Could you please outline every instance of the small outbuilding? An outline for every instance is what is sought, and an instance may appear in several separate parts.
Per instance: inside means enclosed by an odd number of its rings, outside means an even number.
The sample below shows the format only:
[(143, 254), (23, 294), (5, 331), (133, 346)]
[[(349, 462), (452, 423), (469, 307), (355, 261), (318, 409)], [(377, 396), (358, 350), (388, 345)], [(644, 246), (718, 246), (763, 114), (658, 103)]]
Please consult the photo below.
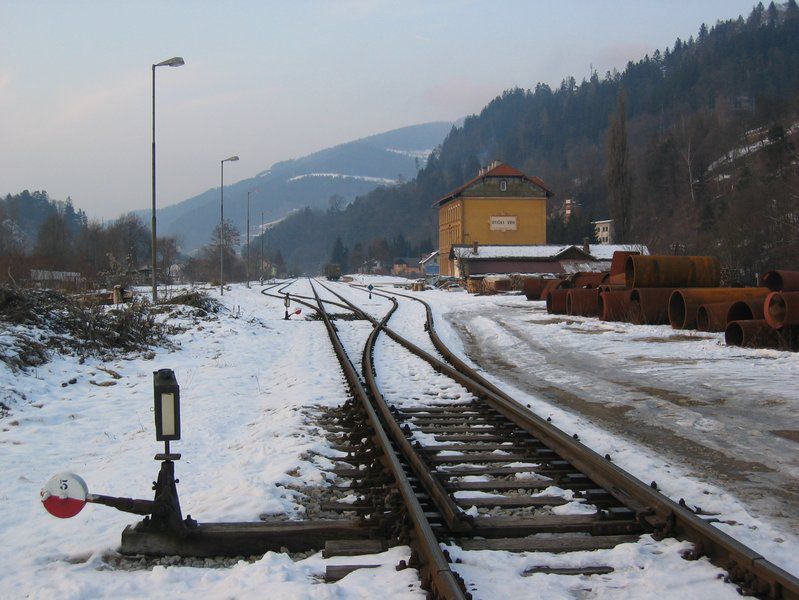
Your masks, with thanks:
[(643, 254), (649, 254), (648, 249), (640, 245), (597, 245), (580, 247), (576, 245), (480, 245), (475, 243), (468, 245), (454, 245), (451, 250), (451, 259), (456, 277), (471, 277), (476, 275), (522, 273), (530, 274), (543, 273), (552, 273), (599, 272), (609, 270), (614, 251), (637, 251)]

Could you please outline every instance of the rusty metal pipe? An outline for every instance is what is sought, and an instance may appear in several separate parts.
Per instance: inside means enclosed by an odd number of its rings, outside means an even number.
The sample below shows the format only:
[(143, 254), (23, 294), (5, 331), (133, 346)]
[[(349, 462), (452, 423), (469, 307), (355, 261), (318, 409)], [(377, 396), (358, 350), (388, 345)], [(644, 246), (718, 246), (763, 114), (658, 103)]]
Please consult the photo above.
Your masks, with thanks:
[(567, 291), (567, 313), (571, 316), (598, 316), (598, 306), (599, 290), (595, 288), (574, 288)]
[(696, 320), (696, 329), (700, 331), (711, 332), (720, 332), (725, 331), (727, 323), (727, 316), (729, 309), (735, 302), (731, 301), (703, 304), (697, 309)]
[(669, 300), (674, 288), (636, 288), (631, 291), (630, 298), (633, 318), (637, 324), (644, 324), (657, 325), (668, 324), (668, 306)]
[(572, 275), (569, 280), (574, 288), (596, 288), (606, 282), (610, 275), (606, 272), (577, 272)]
[(715, 287), (719, 285), (721, 274), (721, 268), (719, 259), (708, 256), (628, 256), (625, 265), (625, 284), (628, 289), (651, 287), (666, 288), (702, 288)]
[(767, 272), (760, 277), (760, 285), (768, 288), (772, 291), (777, 291), (790, 292), (799, 291), (799, 271), (775, 270)]
[(631, 290), (616, 290), (614, 291), (604, 291), (599, 294), (598, 307), (600, 319), (604, 321), (622, 321), (633, 322), (634, 314), (630, 300)]
[(668, 318), (673, 329), (696, 329), (696, 317), (698, 308), (703, 304), (718, 302), (760, 299), (764, 299), (768, 293), (768, 288), (686, 288), (682, 289), (675, 289), (671, 294), (668, 305)]
[(745, 300), (733, 303), (729, 308), (726, 319), (727, 323), (734, 321), (749, 320), (764, 319), (763, 301), (755, 300)]
[(789, 325), (799, 325), (799, 292), (770, 292), (764, 303), (764, 316), (767, 323), (774, 329), (779, 329)]
[(524, 277), (522, 285), (522, 290), (528, 301), (534, 301), (541, 300), (541, 294), (544, 288), (551, 280), (534, 277)]
[(615, 251), (612, 256), (610, 271), (610, 278), (618, 275), (625, 276), (626, 261), (629, 256), (635, 256), (640, 255), (640, 252), (634, 251)]
[[(605, 292), (616, 291), (625, 291), (629, 292), (624, 285), (607, 284), (603, 284), (598, 287), (600, 294)], [(600, 313), (601, 315), (601, 310)]]
[(569, 290), (563, 289), (556, 289), (549, 292), (546, 298), (547, 312), (551, 314), (567, 314), (567, 294)]
[(560, 279), (555, 279), (551, 280), (548, 280), (542, 289), (540, 299), (542, 300), (546, 300), (549, 293), (557, 289), (563, 289), (568, 286), (566, 286), (564, 281)]
[(736, 346), (754, 348), (779, 348), (783, 344), (782, 339), (778, 331), (770, 327), (764, 319), (758, 319), (756, 320), (749, 320), (733, 321), (728, 324), (725, 330), (725, 341), (728, 346)]

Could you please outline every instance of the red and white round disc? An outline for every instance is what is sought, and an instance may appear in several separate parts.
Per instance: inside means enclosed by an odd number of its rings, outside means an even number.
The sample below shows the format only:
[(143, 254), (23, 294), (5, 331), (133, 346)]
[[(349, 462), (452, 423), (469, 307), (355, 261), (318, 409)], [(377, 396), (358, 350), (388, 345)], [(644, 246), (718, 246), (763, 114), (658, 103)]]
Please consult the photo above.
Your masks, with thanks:
[(59, 518), (69, 518), (78, 514), (85, 506), (88, 493), (87, 485), (81, 477), (73, 473), (65, 472), (54, 475), (41, 490), (41, 500), (46, 510), (51, 514)]

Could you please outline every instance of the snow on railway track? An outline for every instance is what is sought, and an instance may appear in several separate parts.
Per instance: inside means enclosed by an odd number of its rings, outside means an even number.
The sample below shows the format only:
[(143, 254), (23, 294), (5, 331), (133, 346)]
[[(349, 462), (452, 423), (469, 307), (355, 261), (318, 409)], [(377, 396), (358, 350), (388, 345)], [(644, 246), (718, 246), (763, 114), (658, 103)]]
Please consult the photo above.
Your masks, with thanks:
[[(418, 421), (427, 426), (435, 425), (444, 426), (443, 430), (430, 429), (419, 432), (418, 423), (404, 425), (408, 437), (414, 440), (416, 446), (422, 446), (421, 451), (431, 453), (434, 457), (433, 462), (445, 468), (454, 464), (456, 469), (460, 468), (459, 476), (447, 478), (451, 488), (462, 486), (480, 489), (507, 489), (507, 482), (484, 481), (485, 475), (481, 474), (475, 480), (470, 477), (463, 465), (476, 466), (484, 473), (490, 470), (485, 463), (485, 453), (478, 443), (465, 452), (459, 451), (458, 441), (444, 446), (439, 443), (444, 439), (453, 441), (447, 425), (457, 426), (457, 421), (446, 421), (471, 412), (479, 406), (460, 390), (453, 392), (450, 384), (445, 386), (428, 385), (427, 394), (409, 388), (401, 389), (403, 380), (413, 389), (414, 383), (401, 375), (404, 371), (411, 374), (416, 387), (429, 383), (428, 377), (434, 379), (440, 374), (431, 369), (425, 377), (419, 364), (401, 359), (398, 353), (382, 352), (387, 349), (380, 341), (374, 351), (374, 367), (378, 374), (377, 378), (380, 382), (384, 368), (390, 369), (393, 374), (382, 380), (385, 389), (381, 390), (390, 404), (398, 399), (402, 407), (394, 409), (400, 420)], [(585, 557), (578, 552), (572, 552), (558, 557), (559, 566), (538, 565), (521, 571), (533, 576), (558, 573), (584, 577), (598, 575), (600, 579), (593, 578), (591, 583), (601, 589), (605, 582), (611, 582), (607, 589), (616, 589), (623, 580), (622, 587), (634, 593), (636, 589), (645, 590), (658, 578), (664, 581), (670, 578), (676, 569), (681, 572), (686, 571), (683, 581), (685, 587), (673, 584), (663, 592), (667, 597), (673, 593), (673, 597), (684, 595), (689, 587), (694, 594), (700, 586), (702, 593), (709, 593), (717, 597), (732, 596), (735, 592), (731, 586), (723, 587), (718, 580), (720, 573), (718, 569), (703, 560), (691, 564), (681, 559), (680, 555), (691, 547), (689, 543), (668, 539), (664, 542), (656, 542), (649, 536), (644, 535), (639, 539), (629, 538), (612, 540), (617, 543), (607, 543), (614, 549), (598, 550), (590, 554), (595, 561), (597, 554), (618, 565), (624, 563), (623, 567), (610, 567), (606, 565), (585, 565)], [(497, 573), (502, 571), (500, 565), (507, 569), (501, 578), (503, 593), (512, 593), (513, 585), (508, 578), (519, 573), (520, 564), (502, 551), (503, 544), (509, 545), (506, 539), (495, 546), (501, 550), (469, 549), (469, 543), (455, 541), (452, 549), (465, 564), (472, 564), (472, 568), (465, 568), (464, 573), (469, 572), (484, 584), (475, 588), (473, 581), (469, 589), (482, 589), (480, 596), (491, 588), (491, 582), (497, 580)], [(555, 491), (555, 499), (549, 499), (538, 504), (538, 508), (545, 507), (542, 517), (546, 519), (546, 510), (558, 510), (562, 505), (579, 513), (581, 509), (593, 512), (592, 507), (580, 501), (572, 502), (573, 492), (557, 494), (559, 489), (549, 485), (546, 490), (550, 492)], [(491, 506), (492, 502), (507, 506), (536, 504), (535, 496), (529, 497), (526, 503), (515, 498), (493, 492), (477, 500), (477, 496), (454, 493), (454, 497), (462, 502)], [(487, 413), (476, 417), (468, 417), (473, 422), (466, 428), (459, 431), (463, 434), (459, 440), (470, 439), (475, 430), (494, 426), (493, 415)], [(573, 592), (584, 588), (584, 583), (573, 577), (565, 577), (561, 592)], [(498, 454), (488, 460), (494, 465), (500, 464), (506, 451), (501, 448), (509, 443), (494, 435), (494, 442), (500, 441), (493, 451)], [(578, 548), (585, 540), (570, 540), (558, 539), (562, 550)], [(547, 548), (546, 541), (529, 539), (526, 535), (519, 547), (525, 546)], [(523, 482), (510, 483), (518, 488), (519, 496), (524, 496), (533, 487)], [(547, 532), (532, 524), (526, 531), (536, 537), (542, 535), (546, 536)], [(523, 552), (512, 556), (522, 561), (529, 560), (531, 554)], [(668, 552), (671, 559), (652, 561), (651, 558)], [(539, 465), (532, 463), (521, 463), (534, 474)], [(625, 560), (619, 561), (611, 554), (621, 547), (620, 554)], [(441, 390), (446, 388), (450, 396), (442, 403)], [(493, 561), (489, 557), (491, 552), (499, 552), (500, 560)], [(430, 433), (445, 433), (440, 437), (434, 435), (434, 443), (430, 443)], [(522, 592), (527, 583), (520, 580), (518, 592)], [(605, 533), (613, 529), (613, 524), (606, 524)], [(508, 460), (521, 457), (508, 453)], [(473, 450), (479, 458), (471, 459), (470, 454)], [(544, 454), (550, 461), (553, 457), (544, 450)], [(494, 515), (503, 508), (493, 507)], [(490, 564), (483, 572), (483, 578), (478, 571)], [(608, 498), (602, 498), (600, 489), (600, 500), (607, 502)], [(588, 531), (577, 535), (584, 538)], [(556, 555), (546, 554), (550, 560)], [(641, 574), (641, 570), (654, 572)], [(618, 569), (622, 572), (618, 575), (614, 575)], [(520, 524), (523, 532), (526, 525)], [(478, 508), (474, 513), (481, 515)], [(483, 548), (492, 546), (483, 544)], [(476, 555), (468, 554), (475, 551)], [(597, 547), (603, 547), (601, 542)], [(457, 564), (453, 569), (458, 570)]]

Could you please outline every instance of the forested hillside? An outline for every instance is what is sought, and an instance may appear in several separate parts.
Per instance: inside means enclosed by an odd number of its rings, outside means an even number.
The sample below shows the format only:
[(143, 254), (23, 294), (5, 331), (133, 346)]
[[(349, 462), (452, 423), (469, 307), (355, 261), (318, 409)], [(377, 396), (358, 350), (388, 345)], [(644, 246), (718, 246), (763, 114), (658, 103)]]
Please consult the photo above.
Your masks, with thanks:
[(32, 252), (37, 249), (43, 251), (56, 244), (65, 237), (74, 235), (88, 222), (84, 211), (74, 209), (71, 199), (60, 201), (51, 199), (45, 191), (30, 192), (25, 190), (21, 193), (0, 198), (0, 256), (16, 255)]
[[(400, 186), (378, 189), (357, 199), (344, 210), (295, 214), (268, 232), (266, 242), (272, 253), (279, 249), (289, 265), (315, 272), (328, 259), (336, 237), (341, 237), (345, 247), (366, 249), (382, 238), (390, 241), (401, 234), (413, 245), (424, 246), (437, 239), (437, 217), (430, 203), (475, 175), (479, 167), (496, 158), (542, 178), (557, 195), (549, 208), (553, 217), (550, 242), (579, 242), (589, 219), (611, 217), (628, 224), (619, 241), (647, 242), (655, 251), (671, 251), (676, 243), (680, 252), (717, 254), (743, 277), (765, 266), (786, 266), (799, 256), (796, 135), (799, 118), (799, 10), (794, 0), (783, 6), (758, 4), (749, 16), (698, 28), (698, 35), (628, 64), (623, 72), (596, 73), (579, 83), (569, 76), (555, 90), (541, 83), (530, 89), (508, 89), (460, 127), (454, 128), (414, 181)], [(557, 226), (554, 217), (565, 198), (574, 198), (581, 206), (581, 217), (570, 227)]]

